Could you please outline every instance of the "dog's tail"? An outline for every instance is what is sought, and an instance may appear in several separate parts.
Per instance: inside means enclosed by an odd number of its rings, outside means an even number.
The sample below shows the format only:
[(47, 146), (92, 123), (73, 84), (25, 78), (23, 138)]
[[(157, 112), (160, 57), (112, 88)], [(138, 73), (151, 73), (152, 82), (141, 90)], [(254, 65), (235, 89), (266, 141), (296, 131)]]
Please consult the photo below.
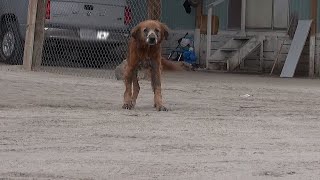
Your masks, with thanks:
[(162, 69), (166, 71), (182, 71), (189, 70), (192, 68), (182, 62), (176, 62), (168, 60), (163, 57), (161, 59)]

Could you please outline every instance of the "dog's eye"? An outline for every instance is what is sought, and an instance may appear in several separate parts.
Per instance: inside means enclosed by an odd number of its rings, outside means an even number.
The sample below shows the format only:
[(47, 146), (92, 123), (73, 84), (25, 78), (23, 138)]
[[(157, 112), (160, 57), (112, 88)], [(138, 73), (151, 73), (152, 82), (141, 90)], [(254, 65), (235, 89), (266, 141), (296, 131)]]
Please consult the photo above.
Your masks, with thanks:
[(145, 32), (143, 33), (148, 33), (148, 31), (146, 27), (143, 31)]
[(155, 29), (155, 33), (158, 35), (160, 31), (158, 30), (160, 29)]

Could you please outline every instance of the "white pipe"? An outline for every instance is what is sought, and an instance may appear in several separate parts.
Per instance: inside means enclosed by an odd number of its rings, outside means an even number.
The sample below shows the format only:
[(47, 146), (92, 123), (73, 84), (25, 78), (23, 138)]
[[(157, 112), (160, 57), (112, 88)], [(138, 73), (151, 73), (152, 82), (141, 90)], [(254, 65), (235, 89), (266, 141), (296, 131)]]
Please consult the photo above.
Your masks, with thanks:
[(241, 31), (244, 35), (245, 33), (246, 18), (246, 0), (242, 0), (242, 4), (241, 7), (242, 5), (241, 10)]

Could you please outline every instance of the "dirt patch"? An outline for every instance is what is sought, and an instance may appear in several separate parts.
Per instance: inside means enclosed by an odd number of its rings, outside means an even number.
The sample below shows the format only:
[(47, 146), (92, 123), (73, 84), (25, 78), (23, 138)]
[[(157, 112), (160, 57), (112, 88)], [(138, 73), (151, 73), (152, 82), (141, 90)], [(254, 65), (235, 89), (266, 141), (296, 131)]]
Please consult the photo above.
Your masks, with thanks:
[(38, 179), (264, 179), (268, 178), (295, 179), (317, 179), (320, 175), (320, 130), (320, 111), (320, 85), (319, 80), (270, 78), (254, 75), (245, 75), (193, 72), (166, 73), (163, 82), (163, 96), (166, 104), (172, 111), (166, 112), (156, 112), (152, 106), (153, 95), (149, 81), (142, 81), (136, 109), (130, 111), (121, 109), (124, 87), (123, 82), (111, 79), (68, 76), (38, 72), (25, 72), (20, 69), (0, 68), (0, 178), (25, 179), (33, 178)]

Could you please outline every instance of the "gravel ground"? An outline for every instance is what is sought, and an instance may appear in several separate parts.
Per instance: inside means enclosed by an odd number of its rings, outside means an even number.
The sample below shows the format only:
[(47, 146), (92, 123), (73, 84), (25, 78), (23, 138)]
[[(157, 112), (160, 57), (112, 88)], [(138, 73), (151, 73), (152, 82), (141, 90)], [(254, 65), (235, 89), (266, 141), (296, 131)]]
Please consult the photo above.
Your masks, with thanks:
[(163, 80), (163, 96), (165, 104), (172, 111), (166, 112), (156, 112), (153, 107), (153, 95), (149, 81), (141, 81), (141, 89), (136, 108), (131, 111), (121, 109), (124, 87), (123, 82), (104, 78), (80, 77), (37, 72), (26, 72), (12, 66), (0, 68), (0, 179), (162, 179), (245, 179), (318, 179), (320, 175), (320, 80), (302, 79), (285, 79), (265, 77), (258, 75), (251, 75), (195, 72), (165, 73)]

